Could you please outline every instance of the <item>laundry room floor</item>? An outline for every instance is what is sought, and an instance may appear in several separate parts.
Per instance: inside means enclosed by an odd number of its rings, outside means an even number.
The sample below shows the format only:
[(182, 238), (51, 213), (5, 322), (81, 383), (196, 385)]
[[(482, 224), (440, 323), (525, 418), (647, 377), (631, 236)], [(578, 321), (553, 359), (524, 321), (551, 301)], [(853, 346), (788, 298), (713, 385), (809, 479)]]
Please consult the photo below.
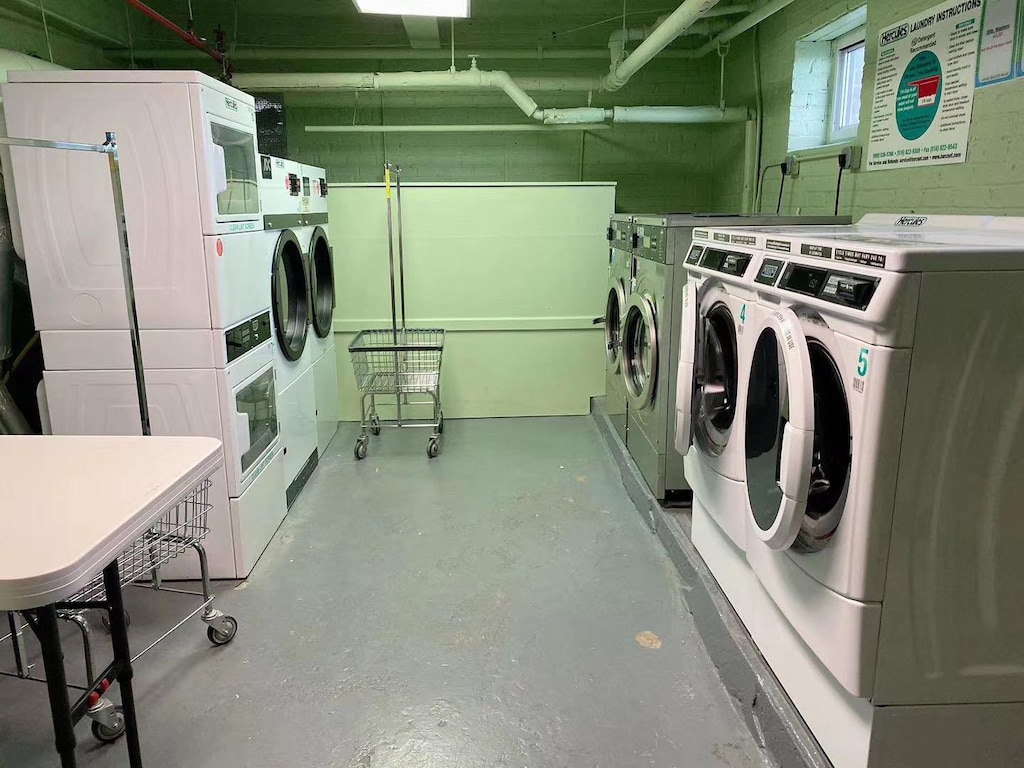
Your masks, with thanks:
[[(579, 418), (449, 421), (442, 456), (432, 461), (425, 457), (425, 433), (388, 431), (371, 442), (369, 457), (358, 464), (351, 456), (355, 427), (343, 427), (248, 583), (218, 583), (217, 606), (239, 619), (239, 634), (231, 645), (213, 649), (196, 619), (137, 662), (136, 686), (146, 766), (278, 768), (336, 766), (363, 768), (652, 766), (684, 768), (770, 766), (729, 701), (684, 606), (685, 588), (664, 550), (636, 514), (593, 419)], [(0, 677), (0, 768), (31, 768), (55, 765), (45, 686)], [(138, 650), (179, 617), (186, 599), (129, 590), (133, 645)], [(84, 722), (78, 729), (80, 765), (107, 768), (128, 764), (123, 746), (98, 746)], [(65, 635), (70, 670), (81, 655), (73, 634)], [(11, 669), (10, 648), (0, 644), (0, 669)], [(102, 629), (96, 628), (96, 645), (106, 650)]]

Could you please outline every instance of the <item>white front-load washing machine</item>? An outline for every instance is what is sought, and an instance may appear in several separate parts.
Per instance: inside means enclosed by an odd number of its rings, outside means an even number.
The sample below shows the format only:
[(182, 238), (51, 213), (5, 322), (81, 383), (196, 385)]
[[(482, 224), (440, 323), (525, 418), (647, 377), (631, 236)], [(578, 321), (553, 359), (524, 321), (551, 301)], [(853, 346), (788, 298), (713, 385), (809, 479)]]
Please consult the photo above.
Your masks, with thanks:
[(312, 351), (312, 365), (314, 381), (318, 447), (319, 454), (323, 455), (338, 430), (340, 413), (336, 342), (333, 330), (333, 321), (336, 304), (335, 274), (329, 226), (328, 187), (325, 169), (313, 166), (302, 166), (303, 188), (309, 190), (309, 196), (304, 200), (303, 213), (306, 226), (300, 237), (306, 254), (310, 294), (310, 326), (308, 341)]
[[(1024, 519), (1018, 514), (1024, 465), (1024, 439), (1020, 438), (1024, 399), (1024, 339), (1015, 329), (1024, 282), (1024, 221), (985, 218), (871, 215), (850, 228), (711, 230), (703, 245), (739, 235), (729, 248), (759, 260), (756, 310), (748, 306), (749, 375), (743, 440), (749, 513), (746, 556), (761, 589), (747, 628), (837, 768), (892, 765), (892, 733), (904, 724), (903, 747), (916, 742), (921, 756), (935, 755), (935, 744), (947, 745), (951, 765), (974, 753), (972, 764), (1002, 765), (1024, 747), (1018, 728), (993, 740), (990, 724), (1024, 716), (1024, 616), (1018, 605), (1024, 583)], [(959, 723), (956, 740), (947, 734), (950, 721)], [(923, 757), (900, 766), (933, 765)]]
[(633, 219), (632, 214), (614, 214), (610, 219), (607, 235), (609, 244), (608, 285), (603, 321), (605, 330), (606, 401), (606, 412), (623, 444), (627, 444), (627, 428), (628, 398), (621, 370), (622, 334), (627, 302), (631, 293), (633, 249), (632, 245)]
[[(706, 227), (694, 229), (694, 241), (677, 267), (687, 275), (680, 291), (678, 369), (673, 383), (676, 387), (673, 442), (677, 456), (682, 454), (685, 476), (693, 492), (692, 541), (742, 620), (748, 621), (754, 598), (754, 577), (744, 557), (747, 521), (743, 440), (749, 355), (746, 350), (749, 307), (756, 302), (756, 284), (760, 277), (758, 256), (730, 249), (733, 236), (739, 244), (750, 239), (742, 235), (721, 235), (716, 242), (708, 243)], [(710, 226), (811, 225), (847, 223), (849, 218), (744, 215), (697, 217)]]
[(264, 225), (271, 256), (271, 283), (269, 295), (275, 344), (275, 361), (287, 503), (290, 508), (318, 464), (318, 452), (315, 387), (312, 365), (312, 348), (308, 342), (311, 311), (307, 259), (298, 234), (304, 225), (301, 165), (294, 161), (261, 156), (261, 195), (264, 199)]

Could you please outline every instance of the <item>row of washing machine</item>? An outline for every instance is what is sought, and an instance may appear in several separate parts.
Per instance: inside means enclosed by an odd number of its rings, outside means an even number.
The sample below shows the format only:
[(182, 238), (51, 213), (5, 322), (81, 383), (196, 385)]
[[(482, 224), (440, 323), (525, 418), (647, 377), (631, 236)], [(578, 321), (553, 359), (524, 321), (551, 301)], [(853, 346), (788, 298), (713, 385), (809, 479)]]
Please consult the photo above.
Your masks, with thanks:
[[(212, 578), (247, 577), (287, 513), (287, 506), (338, 427), (338, 389), (331, 321), (335, 299), (327, 217), (327, 185), (323, 171), (259, 155), (254, 100), (242, 92), (197, 72), (60, 71), (12, 73), (3, 89), (4, 127), (11, 136), (98, 144), (109, 130), (117, 135), (144, 373), (153, 435), (209, 435), (224, 442), (225, 468), (214, 477), (205, 546)], [(40, 331), (45, 367), (40, 408), (49, 431), (61, 434), (140, 434), (141, 426), (107, 160), (103, 157), (14, 147), (4, 160), (16, 251), (26, 260), (36, 328)], [(165, 577), (196, 577), (199, 570), (197, 559), (183, 555), (164, 568)]]
[(606, 405), (611, 421), (655, 497), (669, 503), (690, 501), (690, 486), (684, 473), (682, 457), (674, 447), (676, 382), (680, 349), (679, 331), (683, 309), (681, 301), (687, 277), (683, 262), (695, 229), (716, 226), (802, 225), (848, 223), (850, 218), (679, 213), (667, 215), (614, 214), (611, 218), (607, 234), (610, 245), (608, 290), (605, 313), (606, 385)]
[(730, 228), (713, 225), (693, 230), (680, 289), (679, 348), (674, 445), (693, 491), (693, 542), (803, 718), (836, 768), (1024, 765), (1024, 603), (1024, 516), (1021, 505), (1024, 470), (1024, 339), (1018, 328), (1024, 284), (1024, 219), (955, 216), (869, 215), (853, 226)]

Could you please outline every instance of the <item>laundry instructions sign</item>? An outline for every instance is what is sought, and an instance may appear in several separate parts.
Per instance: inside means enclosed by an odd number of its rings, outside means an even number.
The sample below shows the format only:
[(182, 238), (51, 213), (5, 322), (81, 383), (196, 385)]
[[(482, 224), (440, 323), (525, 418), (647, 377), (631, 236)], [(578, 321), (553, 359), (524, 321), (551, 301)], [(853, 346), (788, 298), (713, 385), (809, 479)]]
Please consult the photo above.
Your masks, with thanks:
[(984, 0), (964, 0), (940, 5), (883, 29), (880, 33), (867, 159), (867, 170), (962, 163), (966, 161), (974, 99), (978, 49)]

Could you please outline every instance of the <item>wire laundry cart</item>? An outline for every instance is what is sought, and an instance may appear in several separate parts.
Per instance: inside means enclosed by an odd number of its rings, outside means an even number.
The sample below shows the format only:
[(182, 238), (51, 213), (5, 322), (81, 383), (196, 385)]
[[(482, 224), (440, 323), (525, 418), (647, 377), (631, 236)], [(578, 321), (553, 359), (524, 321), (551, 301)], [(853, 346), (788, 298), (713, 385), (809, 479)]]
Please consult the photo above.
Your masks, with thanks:
[[(370, 435), (379, 436), (383, 427), (419, 427), (432, 429), (427, 448), (427, 456), (434, 459), (440, 452), (444, 423), (440, 391), (441, 368), (445, 336), (445, 330), (434, 328), (407, 328), (406, 316), (401, 188), (401, 169), (389, 163), (384, 166), (387, 201), (392, 327), (388, 329), (369, 329), (361, 331), (349, 346), (357, 386), (361, 394), (361, 430), (354, 447), (355, 458), (360, 461), (367, 456)], [(397, 216), (398, 283), (400, 300), (401, 322), (399, 326), (395, 268), (395, 230), (392, 206), (392, 178), (394, 178)], [(393, 399), (397, 418), (388, 420), (382, 419), (378, 411), (378, 397)], [(424, 405), (432, 408), (432, 417), (427, 419), (403, 418), (403, 409)]]

